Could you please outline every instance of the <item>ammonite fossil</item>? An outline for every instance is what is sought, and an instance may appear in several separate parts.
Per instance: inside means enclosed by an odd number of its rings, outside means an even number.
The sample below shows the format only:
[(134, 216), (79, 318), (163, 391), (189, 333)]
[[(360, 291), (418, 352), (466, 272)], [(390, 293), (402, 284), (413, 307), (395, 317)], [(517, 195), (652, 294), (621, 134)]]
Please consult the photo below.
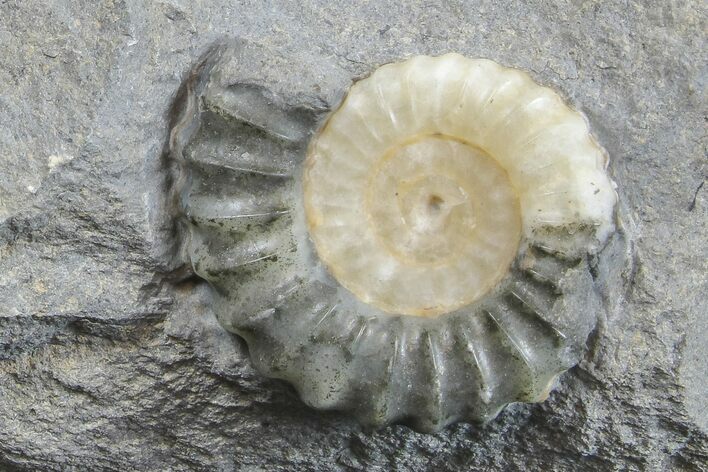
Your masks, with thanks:
[[(352, 86), (336, 110), (302, 110), (266, 88), (227, 80), (222, 50), (201, 63), (191, 75), (172, 131), (170, 152), (183, 174), (177, 192), (184, 211), (188, 256), (196, 273), (213, 285), (215, 309), (222, 326), (247, 340), (254, 365), (265, 375), (290, 381), (307, 404), (317, 408), (351, 410), (364, 424), (376, 426), (403, 421), (422, 431), (432, 431), (459, 420), (485, 422), (511, 402), (545, 400), (557, 376), (578, 362), (595, 322), (598, 303), (588, 260), (601, 249), (614, 230), (615, 189), (606, 172), (607, 156), (590, 135), (585, 117), (567, 106), (555, 92), (534, 82), (525, 72), (451, 53), (437, 57), (420, 56), (383, 66)], [(242, 151), (254, 139), (261, 143), (253, 153)]]

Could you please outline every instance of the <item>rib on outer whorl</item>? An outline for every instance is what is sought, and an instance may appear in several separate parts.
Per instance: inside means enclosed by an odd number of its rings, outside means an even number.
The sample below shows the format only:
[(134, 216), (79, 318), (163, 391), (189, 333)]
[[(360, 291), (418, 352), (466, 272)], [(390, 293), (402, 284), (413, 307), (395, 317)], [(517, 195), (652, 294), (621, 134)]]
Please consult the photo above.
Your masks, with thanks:
[(188, 235), (186, 249), (195, 272), (214, 286), (215, 311), (224, 328), (245, 337), (255, 367), (266, 375), (291, 381), (305, 402), (314, 407), (350, 411), (366, 424), (376, 426), (403, 421), (422, 431), (434, 431), (455, 421), (488, 421), (510, 402), (545, 400), (558, 374), (579, 362), (601, 306), (587, 257), (600, 251), (614, 230), (615, 191), (606, 171), (607, 157), (591, 136), (584, 116), (565, 105), (556, 93), (533, 82), (527, 74), (486, 60), (472, 60), (453, 53), (438, 57), (420, 56), (378, 68), (371, 76), (354, 84), (337, 110), (331, 113), (308, 145), (306, 140), (316, 121), (312, 107), (295, 105), (269, 90), (233, 80), (242, 52), (222, 49), (198, 66), (185, 96), (181, 118), (174, 126), (171, 152), (183, 173), (181, 196)]

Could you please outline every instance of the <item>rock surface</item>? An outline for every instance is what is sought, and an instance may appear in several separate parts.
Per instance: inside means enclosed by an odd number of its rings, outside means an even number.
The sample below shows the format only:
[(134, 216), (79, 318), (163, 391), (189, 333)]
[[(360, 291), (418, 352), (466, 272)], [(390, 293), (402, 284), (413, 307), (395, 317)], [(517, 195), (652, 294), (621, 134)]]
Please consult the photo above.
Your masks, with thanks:
[[(705, 405), (708, 327), (706, 156), (705, 117), (706, 11), (701, 2), (509, 2), (275, 2), (178, 1), (18, 2), (0, 1), (0, 470), (706, 470), (708, 462), (708, 412)], [(455, 51), (529, 70), (534, 79), (559, 91), (588, 116), (593, 130), (612, 158), (611, 168), (623, 199), (625, 224), (632, 236), (632, 264), (600, 266), (600, 270), (621, 270), (626, 283), (608, 288), (608, 315), (596, 331), (586, 360), (562, 377), (559, 387), (544, 404), (510, 406), (486, 428), (461, 423), (434, 435), (418, 434), (401, 425), (369, 433), (345, 415), (308, 410), (286, 384), (262, 378), (252, 369), (243, 341), (221, 329), (212, 313), (208, 288), (194, 279), (176, 284), (170, 276), (179, 264), (163, 198), (167, 182), (162, 157), (168, 129), (168, 111), (185, 73), (209, 44), (226, 36), (252, 40), (299, 64), (313, 64), (308, 76), (328, 84), (364, 76), (378, 65), (410, 55)], [(276, 88), (290, 70), (266, 57), (260, 67), (269, 72), (267, 86)]]

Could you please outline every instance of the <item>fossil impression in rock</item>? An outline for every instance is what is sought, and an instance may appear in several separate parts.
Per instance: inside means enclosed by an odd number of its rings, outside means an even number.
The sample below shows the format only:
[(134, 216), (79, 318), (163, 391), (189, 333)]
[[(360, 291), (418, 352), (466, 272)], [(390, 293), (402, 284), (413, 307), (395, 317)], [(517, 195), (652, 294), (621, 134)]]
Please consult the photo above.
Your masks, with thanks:
[(607, 156), (590, 135), (586, 120), (550, 89), (537, 85), (525, 72), (451, 53), (437, 57), (420, 56), (383, 66), (351, 87), (340, 106), (331, 112), (302, 106), (263, 87), (232, 80), (224, 63), (239, 52), (219, 49), (196, 67), (186, 86), (171, 133), (170, 152), (180, 171), (176, 193), (184, 213), (187, 255), (195, 272), (213, 286), (215, 309), (222, 326), (247, 340), (254, 365), (265, 375), (290, 381), (307, 404), (317, 408), (347, 410), (372, 427), (403, 421), (422, 431), (434, 431), (454, 421), (487, 422), (509, 402), (534, 402), (546, 399), (558, 375), (579, 362), (600, 305), (588, 264), (614, 231), (615, 190), (606, 172)]

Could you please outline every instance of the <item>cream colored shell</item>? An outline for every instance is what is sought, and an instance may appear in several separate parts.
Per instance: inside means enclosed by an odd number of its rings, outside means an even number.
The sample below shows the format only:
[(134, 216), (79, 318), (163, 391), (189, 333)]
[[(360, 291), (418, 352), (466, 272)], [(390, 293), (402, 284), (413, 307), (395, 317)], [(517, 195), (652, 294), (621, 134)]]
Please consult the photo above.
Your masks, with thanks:
[[(304, 198), (309, 231), (319, 255), (338, 280), (362, 300), (389, 313), (431, 316), (449, 312), (480, 299), (500, 282), (519, 251), (520, 238), (561, 251), (580, 252), (604, 242), (611, 230), (615, 193), (605, 171), (606, 157), (590, 136), (583, 116), (566, 106), (556, 93), (535, 83), (527, 74), (483, 59), (473, 60), (454, 53), (438, 57), (419, 56), (400, 63), (386, 65), (352, 87), (343, 104), (330, 118), (309, 149), (304, 174)], [(558, 229), (579, 235), (558, 244)]]
[[(246, 339), (253, 364), (264, 375), (291, 381), (305, 403), (317, 408), (351, 411), (363, 424), (377, 427), (402, 420), (422, 431), (435, 431), (455, 421), (488, 422), (509, 402), (545, 400), (558, 375), (579, 362), (603, 305), (595, 279), (605, 253), (595, 256), (612, 232), (615, 191), (605, 171), (605, 154), (591, 137), (584, 116), (566, 106), (555, 92), (534, 83), (525, 73), (484, 60), (472, 60), (453, 53), (438, 57), (415, 57), (398, 64), (385, 65), (352, 86), (342, 105), (332, 113), (318, 108), (339, 93), (321, 77), (311, 78), (306, 67), (286, 77), (288, 86), (268, 81), (269, 71), (252, 67), (273, 52), (242, 43), (212, 48), (191, 71), (176, 102), (168, 147), (173, 169), (171, 192), (186, 258), (195, 273), (212, 285), (213, 309), (222, 326)], [(321, 88), (330, 99), (312, 98), (311, 90)]]

